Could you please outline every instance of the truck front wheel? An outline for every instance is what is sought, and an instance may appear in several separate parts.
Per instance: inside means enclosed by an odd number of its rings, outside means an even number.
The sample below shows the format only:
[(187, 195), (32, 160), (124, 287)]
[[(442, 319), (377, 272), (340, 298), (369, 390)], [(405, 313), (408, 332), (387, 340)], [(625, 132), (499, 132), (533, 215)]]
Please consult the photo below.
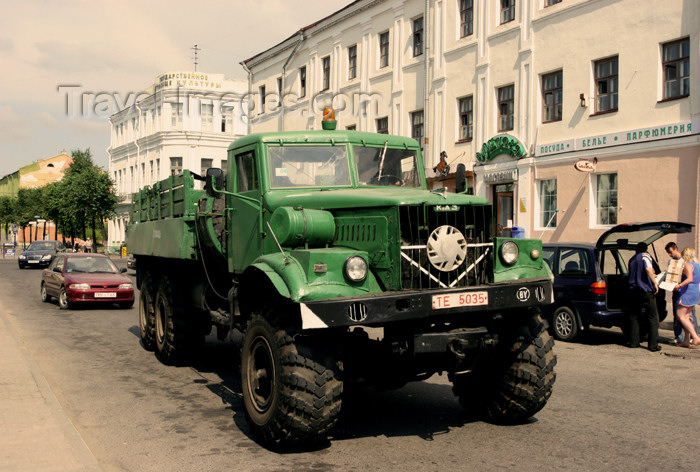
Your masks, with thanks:
[(554, 371), (556, 357), (553, 351), (554, 341), (547, 331), (547, 325), (538, 314), (529, 319), (527, 323), (519, 327), (517, 332), (507, 344), (507, 349), (501, 349), (493, 356), (477, 365), (471, 373), (451, 376), (454, 392), (459, 398), (460, 404), (469, 411), (493, 421), (503, 423), (517, 423), (525, 421), (543, 408), (551, 395), (556, 375)]
[(252, 432), (263, 443), (272, 446), (286, 446), (302, 443), (307, 444), (324, 440), (337, 420), (341, 404), (342, 383), (336, 359), (323, 345), (319, 346), (293, 338), (286, 330), (275, 327), (258, 313), (253, 315), (246, 328), (243, 341), (241, 359), (242, 386), (246, 417)]

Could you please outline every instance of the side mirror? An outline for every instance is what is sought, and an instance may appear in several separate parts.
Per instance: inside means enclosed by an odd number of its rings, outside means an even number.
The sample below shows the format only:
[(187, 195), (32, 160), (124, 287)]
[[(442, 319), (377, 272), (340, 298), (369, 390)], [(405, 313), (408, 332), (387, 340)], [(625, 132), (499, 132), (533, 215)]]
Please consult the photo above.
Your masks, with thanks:
[(465, 193), (467, 189), (466, 180), (466, 169), (465, 165), (461, 163), (457, 165), (455, 178), (456, 180), (456, 184), (455, 192), (459, 194), (461, 193)]
[(59, 267), (57, 266), (53, 268), (53, 272), (60, 273), (62, 272), (62, 269)]
[(219, 191), (223, 190), (224, 180), (224, 174), (221, 168), (208, 168), (206, 174), (205, 183), (205, 187), (206, 195), (210, 197), (216, 197)]
[(120, 273), (125, 273), (127, 272), (127, 268), (121, 268), (120, 271)]

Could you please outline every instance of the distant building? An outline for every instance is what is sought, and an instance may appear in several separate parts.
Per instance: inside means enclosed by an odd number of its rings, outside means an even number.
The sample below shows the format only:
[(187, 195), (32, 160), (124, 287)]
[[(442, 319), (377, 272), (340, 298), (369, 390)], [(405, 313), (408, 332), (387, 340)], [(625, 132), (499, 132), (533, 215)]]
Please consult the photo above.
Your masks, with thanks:
[(120, 200), (116, 210), (116, 217), (108, 222), (108, 246), (113, 250), (119, 247), (126, 239), (125, 233), (132, 194), (141, 188), (152, 184), (184, 169), (203, 175), (209, 167), (227, 168), (226, 154), (229, 144), (247, 132), (247, 126), (242, 119), (242, 110), (247, 109), (247, 82), (242, 80), (227, 79), (221, 74), (186, 71), (165, 73), (159, 76), (153, 84), (141, 94), (135, 104), (116, 113), (110, 117), (111, 135), (109, 154), (109, 174), (115, 182), (117, 194)]
[(0, 196), (16, 197), (20, 188), (39, 188), (62, 179), (65, 172), (73, 161), (71, 157), (64, 152), (53, 157), (37, 161), (21, 168), (19, 170), (0, 179)]

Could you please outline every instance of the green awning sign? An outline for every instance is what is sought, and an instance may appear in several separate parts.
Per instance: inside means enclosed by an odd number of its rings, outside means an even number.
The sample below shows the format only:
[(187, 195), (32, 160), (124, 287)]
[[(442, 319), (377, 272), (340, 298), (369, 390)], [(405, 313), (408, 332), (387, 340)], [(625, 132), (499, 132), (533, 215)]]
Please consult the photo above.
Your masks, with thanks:
[(526, 153), (525, 147), (523, 145), (518, 139), (508, 134), (501, 134), (493, 137), (482, 145), (481, 151), (476, 153), (476, 157), (477, 161), (482, 162), (489, 161), (502, 154), (506, 154), (516, 159), (519, 159), (525, 157)]

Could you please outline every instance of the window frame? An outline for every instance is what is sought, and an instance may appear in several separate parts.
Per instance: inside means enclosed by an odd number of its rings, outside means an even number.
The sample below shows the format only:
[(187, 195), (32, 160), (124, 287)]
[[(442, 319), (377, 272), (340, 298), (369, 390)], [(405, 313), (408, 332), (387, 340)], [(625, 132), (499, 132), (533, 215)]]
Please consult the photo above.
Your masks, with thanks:
[[(512, 131), (514, 128), (514, 107), (515, 103), (514, 98), (514, 84), (503, 86), (497, 88), (498, 121), (498, 132)], [(503, 99), (501, 94), (509, 89), (511, 90), (511, 96)], [(504, 104), (508, 110), (506, 114), (502, 113)], [(506, 121), (506, 123), (504, 127), (504, 117)]]
[(265, 113), (266, 97), (266, 87), (265, 85), (261, 85), (260, 87), (259, 85), (259, 101), (260, 107), (259, 114), (261, 114)]
[[(422, 110), (417, 110), (410, 113), (411, 133), (411, 137), (417, 140), (422, 147), (424, 135), (425, 117), (424, 110), (420, 109)], [(417, 118), (421, 118), (419, 122), (415, 122)]]
[(501, 0), (500, 19), (500, 25), (505, 24), (515, 20), (515, 14), (516, 0)]
[[(381, 134), (389, 134), (389, 129), (388, 116), (384, 116), (386, 117), (381, 117), (376, 119), (375, 121), (376, 133)], [(385, 122), (386, 126), (384, 128), (384, 124)]]
[(321, 82), (322, 87), (321, 91), (326, 91), (330, 89), (330, 55), (321, 58), (322, 78), (322, 84)]
[[(619, 205), (619, 185), (618, 172), (605, 172), (592, 175), (593, 202), (595, 209), (595, 211), (592, 216), (594, 226), (602, 228), (612, 227), (618, 225)], [(614, 200), (615, 205), (601, 206), (601, 192), (600, 188), (601, 178), (615, 175), (614, 179), (615, 187), (607, 190), (611, 195), (609, 200)], [(608, 222), (603, 222), (600, 216), (601, 210), (606, 210), (608, 213)], [(611, 222), (609, 217), (611, 208), (615, 212), (614, 221)]]
[[(473, 140), (473, 114), (474, 110), (473, 95), (457, 98), (458, 131), (458, 138), (457, 142), (469, 142)], [(468, 103), (469, 105), (468, 109), (463, 110), (462, 103)], [(466, 126), (468, 129), (467, 136), (464, 136), (462, 131)], [(465, 118), (467, 122), (465, 125)]]
[(555, 5), (562, 2), (562, 0), (544, 0), (544, 8)]
[(307, 86), (306, 81), (307, 80), (306, 73), (306, 66), (303, 66), (299, 68), (299, 97), (303, 99), (306, 95), (306, 90)]
[[(544, 230), (552, 230), (557, 228), (557, 214), (556, 210), (557, 206), (558, 188), (558, 184), (556, 176), (551, 178), (538, 179), (536, 182), (537, 200), (538, 206), (537, 213), (538, 217), (537, 228)], [(548, 192), (543, 188), (547, 183), (551, 184), (553, 181), (553, 192)], [(547, 199), (554, 204), (552, 208), (546, 201)]]
[[(594, 62), (595, 103), (594, 115), (609, 113), (613, 113), (619, 111), (619, 56), (615, 55)], [(608, 75), (599, 75), (599, 66), (610, 62), (609, 71)], [(601, 98), (606, 98), (609, 103), (608, 108), (601, 109), (600, 104)], [(600, 93), (600, 85), (606, 83), (606, 92)], [(612, 87), (615, 91), (609, 91)], [(614, 100), (615, 106), (611, 106)], [(614, 88), (610, 85), (614, 83)], [(614, 69), (612, 66), (614, 63)]]
[[(542, 99), (542, 123), (548, 123), (562, 121), (563, 117), (563, 71), (561, 70), (541, 75)], [(549, 87), (546, 84), (548, 79), (554, 78), (554, 82), (553, 86)], [(548, 95), (552, 95), (553, 99), (551, 104), (546, 103)], [(547, 120), (548, 112), (548, 111), (552, 110), (552, 116)], [(558, 86), (557, 83), (557, 77), (558, 75)], [(556, 114), (558, 108), (558, 116)]]
[[(681, 39), (668, 42), (661, 45), (661, 58), (662, 96), (662, 101), (673, 100), (690, 97), (690, 39), (686, 37)], [(677, 72), (674, 81), (668, 81), (666, 71), (670, 65), (674, 65)], [(672, 60), (666, 60), (667, 49), (675, 46), (678, 52), (678, 56)], [(677, 95), (667, 95), (667, 87), (669, 83), (676, 83)], [(688, 54), (683, 57), (683, 46), (687, 43)], [(684, 81), (687, 83), (686, 87), (687, 93), (683, 94), (682, 91)], [(681, 75), (686, 68), (687, 75)]]
[(460, 16), (460, 38), (464, 38), (473, 35), (474, 31), (474, 4), (473, 0), (460, 0), (459, 6), (460, 10), (459, 12)]
[(424, 54), (424, 18), (425, 17), (421, 16), (412, 20), (412, 48), (413, 58), (418, 57)]
[[(390, 34), (389, 30), (379, 34), (378, 44), (379, 50), (378, 59), (379, 57), (379, 69), (384, 68), (389, 66), (390, 60)], [(386, 39), (386, 41), (383, 40)]]
[(348, 47), (348, 80), (352, 80), (357, 78), (357, 44)]

